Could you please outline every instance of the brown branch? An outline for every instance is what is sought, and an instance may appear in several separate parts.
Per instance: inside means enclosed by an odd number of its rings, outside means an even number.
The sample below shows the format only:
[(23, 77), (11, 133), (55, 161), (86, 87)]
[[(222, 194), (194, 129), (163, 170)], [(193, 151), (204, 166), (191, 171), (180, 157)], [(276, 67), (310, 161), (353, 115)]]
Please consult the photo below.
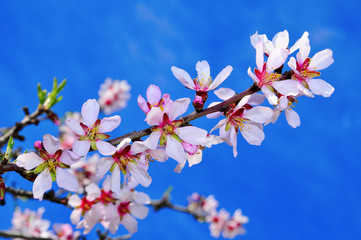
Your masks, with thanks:
[(19, 132), (25, 127), (32, 124), (37, 125), (38, 125), (40, 121), (38, 118), (41, 114), (47, 113), (51, 110), (46, 110), (42, 107), (38, 107), (32, 114), (30, 114), (28, 108), (24, 106), (23, 110), (25, 114), (24, 118), (19, 122), (16, 122), (14, 126), (7, 129), (0, 137), (0, 148), (4, 146), (7, 142), (8, 141), (10, 136), (13, 136), (14, 139), (17, 139), (22, 141), (26, 138), (23, 136), (19, 135)]
[(54, 240), (54, 238), (36, 237), (24, 234), (16, 231), (8, 230), (6, 231), (0, 231), (0, 237), (7, 238), (25, 239), (34, 240)]

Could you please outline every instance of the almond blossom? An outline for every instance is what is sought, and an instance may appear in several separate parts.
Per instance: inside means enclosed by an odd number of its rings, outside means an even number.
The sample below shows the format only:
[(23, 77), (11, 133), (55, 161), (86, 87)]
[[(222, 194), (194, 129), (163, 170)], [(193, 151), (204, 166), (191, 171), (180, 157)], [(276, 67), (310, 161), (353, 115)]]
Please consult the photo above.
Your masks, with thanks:
[(164, 94), (162, 95), (159, 87), (155, 85), (151, 84), (147, 89), (146, 95), (147, 99), (147, 102), (140, 94), (137, 99), (138, 105), (141, 109), (141, 110), (147, 114), (153, 107), (158, 107), (162, 109), (163, 110), (173, 102), (170, 98), (170, 94)]
[(293, 105), (293, 103), (297, 101), (293, 96), (281, 96), (279, 99), (279, 103), (273, 110), (273, 115), (270, 119), (269, 122), (275, 123), (277, 120), (281, 112), (284, 111), (285, 113), (286, 119), (289, 125), (294, 128), (300, 126), (300, 118), (298, 114), (292, 109)]
[(197, 78), (192, 79), (188, 73), (182, 69), (172, 66), (171, 69), (175, 77), (187, 88), (191, 89), (196, 90), (196, 96), (193, 102), (194, 107), (197, 109), (203, 109), (204, 104), (208, 97), (207, 92), (213, 90), (219, 86), (230, 74), (232, 72), (233, 68), (229, 65), (222, 70), (216, 77), (214, 81), (210, 75), (210, 67), (207, 61), (198, 61), (196, 65), (196, 70), (198, 74)]
[(248, 223), (249, 219), (247, 216), (242, 215), (242, 211), (238, 209), (234, 212), (234, 213), (232, 217), (227, 221), (226, 222), (224, 227), (223, 228), (222, 236), (225, 238), (227, 238), (232, 239), (238, 235), (242, 235), (245, 234), (245, 230), (243, 226), (243, 224), (244, 224)]
[(78, 189), (79, 184), (75, 177), (67, 170), (71, 165), (79, 161), (80, 157), (72, 152), (73, 151), (59, 149), (60, 143), (59, 139), (56, 138), (51, 135), (47, 134), (43, 136), (43, 142), (36, 142), (35, 147), (40, 155), (33, 152), (21, 154), (16, 160), (16, 164), (20, 167), (23, 167), (27, 170), (31, 170), (35, 168), (34, 173), (39, 174), (36, 178), (33, 185), (33, 192), (34, 198), (42, 200), (44, 192), (51, 190), (52, 182), (56, 181), (59, 187), (66, 189), (66, 190), (76, 192)]
[(214, 211), (209, 215), (206, 216), (206, 221), (210, 224), (209, 228), (211, 232), (211, 236), (218, 238), (221, 234), (230, 216), (229, 212), (223, 209), (222, 208), (219, 212), (215, 211)]
[[(228, 110), (224, 113), (226, 118), (220, 121), (211, 131), (219, 128), (220, 137), (227, 141), (233, 148), (234, 157), (237, 157), (237, 134), (239, 130), (247, 142), (252, 145), (260, 145), (265, 137), (262, 124), (267, 122), (272, 117), (273, 113), (271, 108), (260, 106), (252, 107), (251, 104), (259, 104), (263, 102), (263, 96), (259, 94), (252, 94), (241, 99), (238, 104), (231, 104)], [(222, 88), (214, 92), (221, 100), (226, 100), (236, 94), (232, 89)], [(207, 115), (208, 118), (214, 118), (219, 116), (223, 113), (219, 112)], [(216, 102), (209, 105), (212, 106), (218, 103)]]
[(129, 84), (128, 84), (126, 80), (114, 80), (110, 78), (106, 78), (104, 83), (100, 86), (99, 93), (98, 91), (99, 97), (98, 102), (99, 102), (101, 110), (105, 112), (105, 114), (110, 114), (114, 112), (122, 109), (125, 108), (130, 97), (130, 96), (129, 92), (131, 88)]
[(80, 238), (80, 232), (76, 231), (74, 233), (73, 227), (69, 224), (62, 224), (57, 223), (53, 224), (53, 230), (56, 236), (56, 239), (61, 240), (76, 240)]
[(158, 107), (152, 108), (148, 114), (146, 119), (148, 124), (152, 126), (152, 132), (148, 138), (143, 142), (149, 149), (156, 149), (158, 145), (165, 146), (165, 151), (168, 156), (180, 163), (186, 160), (187, 156), (185, 151), (185, 147), (181, 144), (184, 142), (194, 145), (203, 145), (206, 140), (207, 131), (194, 126), (190, 126), (180, 127), (184, 120), (174, 120), (184, 113), (185, 113), (190, 102), (190, 98), (184, 98), (174, 101), (169, 107), (169, 108), (163, 111)]
[(277, 81), (281, 78), (281, 74), (277, 73), (274, 73), (274, 71), (283, 65), (287, 58), (289, 53), (288, 49), (282, 48), (278, 48), (271, 52), (266, 63), (264, 60), (264, 45), (263, 40), (259, 39), (255, 42), (256, 54), (256, 62), (257, 68), (255, 68), (254, 73), (251, 70), (251, 68), (248, 68), (248, 74), (253, 80), (261, 90), (271, 105), (277, 105), (278, 98), (276, 94), (276, 90), (286, 84), (284, 81)]
[(200, 215), (208, 215), (216, 211), (216, 207), (217, 208), (219, 204), (218, 202), (213, 195), (211, 195), (207, 197), (205, 197), (197, 193), (193, 193), (189, 198), (188, 196), (188, 204), (187, 208), (191, 211)]
[(94, 99), (90, 99), (84, 103), (81, 110), (81, 114), (83, 121), (79, 122), (78, 120), (71, 118), (66, 118), (66, 125), (73, 131), (80, 136), (73, 144), (73, 151), (80, 156), (84, 156), (89, 152), (90, 146), (93, 150), (97, 150), (103, 155), (112, 155), (115, 151), (115, 147), (109, 143), (103, 140), (107, 139), (111, 136), (104, 134), (113, 130), (119, 126), (121, 120), (120, 116), (116, 115), (112, 117), (106, 117), (102, 119), (103, 120), (98, 119), (99, 111), (100, 107), (98, 102)]
[(289, 66), (293, 71), (292, 79), (283, 81), (281, 81), (286, 83), (276, 89), (283, 95), (295, 95), (299, 94), (308, 96), (309, 97), (313, 97), (313, 94), (320, 95), (327, 97), (331, 96), (335, 89), (328, 83), (321, 79), (314, 79), (322, 74), (317, 70), (322, 70), (328, 67), (334, 62), (332, 50), (326, 49), (315, 54), (312, 58), (308, 57), (310, 52), (310, 48), (309, 39), (307, 38), (300, 43), (299, 51), (296, 56), (297, 60), (293, 57), (291, 57), (288, 63)]
[(103, 157), (99, 162), (96, 167), (96, 173), (98, 177), (103, 177), (110, 169), (111, 175), (110, 188), (114, 193), (119, 194), (121, 187), (121, 172), (125, 177), (126, 179), (130, 179), (130, 176), (133, 176), (135, 180), (145, 187), (149, 186), (152, 180), (145, 168), (138, 164), (141, 154), (144, 150), (144, 143), (137, 141), (131, 145), (131, 138), (126, 138), (118, 145), (114, 154), (110, 157)]

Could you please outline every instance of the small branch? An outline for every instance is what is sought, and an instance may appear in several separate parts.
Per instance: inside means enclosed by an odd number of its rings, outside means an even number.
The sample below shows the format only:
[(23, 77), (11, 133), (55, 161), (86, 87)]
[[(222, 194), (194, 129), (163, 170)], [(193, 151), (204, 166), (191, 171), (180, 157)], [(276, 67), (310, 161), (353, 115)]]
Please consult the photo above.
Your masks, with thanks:
[(32, 236), (17, 232), (18, 231), (7, 230), (9, 231), (0, 231), (0, 237), (7, 238), (21, 239), (38, 240), (54, 240), (53, 238), (37, 237)]
[[(52, 202), (61, 204), (69, 208), (74, 209), (69, 205), (68, 204), (68, 198), (64, 197), (65, 198), (56, 197), (55, 194), (53, 190), (52, 190), (48, 192), (46, 192), (43, 196), (43, 200), (46, 200)], [(27, 191), (22, 189), (17, 189), (10, 187), (7, 186), (6, 189), (6, 193), (9, 193), (18, 198), (21, 197), (30, 199), (34, 199), (33, 194), (31, 191)]]
[(109, 237), (108, 234), (109, 234), (108, 231), (105, 231), (103, 234), (98, 228), (96, 231), (98, 236), (98, 240), (123, 240), (130, 239), (132, 236), (132, 234), (126, 234), (121, 236), (115, 237)]
[(7, 142), (10, 136), (12, 136), (16, 139), (18, 139), (22, 141), (25, 139), (24, 136), (19, 135), (19, 133), (24, 127), (32, 124), (37, 125), (38, 125), (40, 121), (38, 117), (44, 113), (48, 112), (50, 110), (46, 110), (41, 107), (38, 107), (34, 113), (30, 114), (28, 108), (24, 106), (23, 110), (25, 114), (24, 119), (20, 122), (16, 122), (14, 126), (7, 129), (0, 137), (0, 148), (4, 146)]

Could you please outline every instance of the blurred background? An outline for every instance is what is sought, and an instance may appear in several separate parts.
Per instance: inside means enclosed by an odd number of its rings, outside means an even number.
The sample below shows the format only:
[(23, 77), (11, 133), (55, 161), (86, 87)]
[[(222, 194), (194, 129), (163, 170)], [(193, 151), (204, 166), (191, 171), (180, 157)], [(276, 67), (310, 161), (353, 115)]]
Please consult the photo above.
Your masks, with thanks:
[[(257, 31), (266, 34), (270, 40), (278, 32), (287, 29), (290, 34), (290, 47), (306, 31), (310, 32), (311, 56), (327, 47), (334, 51), (334, 64), (322, 71), (322, 78), (335, 87), (335, 93), (328, 99), (318, 96), (313, 99), (302, 97), (294, 109), (301, 116), (301, 126), (295, 129), (288, 126), (283, 113), (276, 123), (265, 127), (266, 138), (260, 147), (249, 145), (242, 137), (238, 137), (238, 157), (233, 159), (232, 148), (225, 144), (216, 146), (204, 153), (203, 162), (190, 168), (186, 166), (180, 175), (173, 172), (176, 162), (171, 159), (165, 163), (153, 163), (149, 169), (154, 181), (148, 189), (140, 188), (154, 198), (160, 198), (169, 185), (173, 185), (172, 202), (185, 205), (187, 196), (197, 192), (206, 196), (214, 194), (221, 207), (232, 212), (239, 207), (250, 220), (245, 226), (247, 234), (236, 238), (245, 240), (290, 239), (298, 240), (311, 239), (361, 239), (361, 138), (361, 110), (359, 102), (361, 85), (359, 69), (361, 49), (359, 1), (314, 1), (308, 0), (292, 3), (288, 1), (183, 1), (179, 0), (157, 1), (87, 1), (82, 4), (72, 1), (1, 1), (0, 6), (0, 79), (1, 84), (0, 105), (0, 127), (10, 126), (23, 118), (22, 107), (26, 105), (33, 111), (38, 105), (36, 85), (39, 81), (44, 88), (51, 89), (53, 77), (66, 78), (68, 82), (63, 92), (64, 98), (53, 110), (61, 116), (67, 111), (80, 111), (82, 105), (87, 99), (98, 98), (98, 89), (107, 76), (116, 79), (126, 79), (131, 86), (131, 98), (126, 109), (116, 113), (122, 117), (122, 124), (111, 135), (115, 137), (134, 130), (140, 130), (147, 127), (144, 114), (137, 106), (136, 99), (139, 94), (144, 95), (149, 84), (158, 85), (164, 93), (169, 93), (173, 99), (184, 97), (194, 98), (194, 92), (183, 87), (170, 71), (171, 66), (176, 66), (187, 71), (192, 77), (196, 76), (195, 65), (197, 61), (207, 60), (211, 68), (211, 74), (214, 78), (228, 64), (235, 69), (221, 87), (229, 87), (240, 93), (254, 82), (247, 75), (247, 67), (255, 67), (255, 52), (248, 38)], [(209, 233), (208, 224), (197, 223), (191, 216), (165, 209), (155, 213), (152, 209), (146, 219), (138, 222), (139, 228), (133, 239), (213, 239)], [(40, 206), (46, 206), (45, 219), (62, 223), (69, 222), (70, 209), (43, 201), (14, 201), (8, 195), (6, 207), (0, 207), (1, 218), (0, 229), (10, 229), (12, 214), (15, 206), (36, 210)], [(57, 134), (57, 127), (49, 121), (36, 126), (27, 127), (22, 133), (27, 137), (25, 143), (16, 142), (15, 146), (32, 149), (34, 141), (41, 140), (45, 133)], [(32, 185), (15, 174), (6, 174), (7, 182), (30, 190)], [(200, 119), (192, 123), (209, 131), (219, 120)], [(211, 92), (207, 104), (217, 99)], [(120, 227), (119, 234), (127, 233), (125, 229)]]

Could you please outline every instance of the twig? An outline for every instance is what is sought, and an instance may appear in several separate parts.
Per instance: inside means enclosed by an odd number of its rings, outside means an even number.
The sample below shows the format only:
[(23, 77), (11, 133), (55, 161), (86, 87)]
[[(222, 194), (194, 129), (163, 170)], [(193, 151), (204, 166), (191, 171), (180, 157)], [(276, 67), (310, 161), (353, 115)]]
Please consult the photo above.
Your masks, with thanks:
[(53, 238), (37, 237), (27, 235), (23, 233), (21, 233), (16, 231), (8, 230), (6, 231), (0, 231), (0, 237), (7, 238), (25, 239), (34, 240), (54, 240)]

